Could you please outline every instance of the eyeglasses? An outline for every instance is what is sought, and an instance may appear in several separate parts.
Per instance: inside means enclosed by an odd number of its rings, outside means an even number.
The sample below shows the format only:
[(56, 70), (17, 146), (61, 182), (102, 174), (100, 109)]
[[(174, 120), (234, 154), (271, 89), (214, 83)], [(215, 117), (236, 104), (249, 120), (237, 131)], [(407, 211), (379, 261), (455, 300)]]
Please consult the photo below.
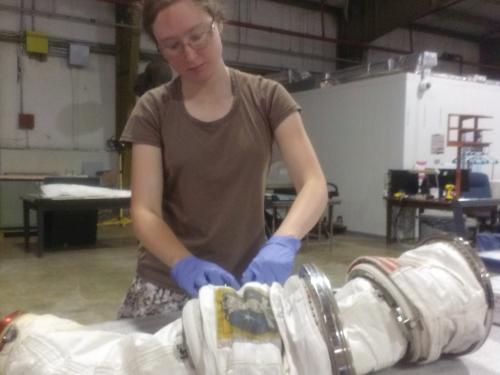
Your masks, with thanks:
[(185, 46), (187, 45), (191, 48), (195, 50), (200, 50), (207, 47), (210, 37), (215, 27), (215, 20), (213, 20), (208, 24), (200, 25), (195, 28), (184, 36), (182, 39), (166, 39), (158, 43), (159, 49), (169, 56), (174, 57), (179, 55), (185, 51)]

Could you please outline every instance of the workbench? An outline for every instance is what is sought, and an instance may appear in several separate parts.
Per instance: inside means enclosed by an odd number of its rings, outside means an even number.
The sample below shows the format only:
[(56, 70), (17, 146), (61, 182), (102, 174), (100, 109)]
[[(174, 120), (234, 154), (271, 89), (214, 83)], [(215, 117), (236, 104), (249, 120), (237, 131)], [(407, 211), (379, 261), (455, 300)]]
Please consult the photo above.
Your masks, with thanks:
[(490, 213), (492, 221), (495, 221), (498, 214), (498, 208), (500, 205), (500, 199), (484, 198), (463, 198), (456, 200), (434, 199), (428, 199), (407, 197), (403, 198), (384, 197), (386, 204), (386, 243), (391, 245), (395, 240), (393, 230), (394, 221), (393, 216), (393, 207), (408, 208), (413, 208), (421, 212), (427, 209), (452, 211), (454, 223), (456, 230), (455, 234), (464, 237), (466, 234), (466, 230), (463, 215), (470, 211), (484, 210)]
[(44, 254), (45, 240), (44, 242), (45, 215), (47, 212), (64, 211), (76, 211), (95, 210), (117, 208), (129, 208), (131, 197), (109, 197), (75, 198), (73, 197), (47, 198), (35, 193), (35, 195), (28, 195), (20, 197), (23, 203), (23, 226), (25, 246), (26, 251), (29, 251), (30, 225), (30, 220), (29, 211), (32, 210), (36, 211), (37, 221), (38, 244), (36, 256), (40, 257)]

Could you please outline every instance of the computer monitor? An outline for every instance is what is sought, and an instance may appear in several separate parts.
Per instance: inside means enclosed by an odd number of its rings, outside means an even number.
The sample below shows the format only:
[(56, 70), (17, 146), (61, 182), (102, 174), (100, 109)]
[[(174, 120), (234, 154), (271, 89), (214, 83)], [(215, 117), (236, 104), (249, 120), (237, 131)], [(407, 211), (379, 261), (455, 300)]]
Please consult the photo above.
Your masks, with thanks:
[[(439, 194), (441, 198), (447, 184), (451, 184), (455, 185), (456, 181), (456, 169), (440, 169), (438, 178), (439, 184)], [(461, 191), (469, 191), (469, 169), (461, 169)]]
[(414, 195), (418, 193), (418, 175), (417, 171), (403, 170), (389, 170), (389, 196), (393, 196), (396, 192), (403, 192), (408, 195)]

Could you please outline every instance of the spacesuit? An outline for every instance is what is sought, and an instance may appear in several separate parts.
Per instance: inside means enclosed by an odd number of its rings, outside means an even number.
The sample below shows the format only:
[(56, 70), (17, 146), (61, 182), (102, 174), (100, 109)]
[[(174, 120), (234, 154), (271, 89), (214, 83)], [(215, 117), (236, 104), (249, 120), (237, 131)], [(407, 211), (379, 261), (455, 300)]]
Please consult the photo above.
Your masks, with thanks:
[(434, 361), (444, 354), (463, 354), (480, 347), (490, 331), (492, 304), (488, 295), (491, 285), (482, 265), (463, 244), (440, 241), (427, 244), (405, 253), (398, 258), (362, 257), (353, 262), (349, 268), (346, 284), (334, 293), (327, 280), (314, 266), (306, 266), (299, 276), (291, 276), (283, 286), (276, 283), (271, 286), (248, 282), (238, 291), (227, 287), (205, 286), (200, 290), (199, 297), (188, 302), (179, 318), (152, 335), (144, 333), (123, 334), (89, 329), (75, 322), (50, 315), (20, 314), (0, 332), (5, 344), (0, 347), (0, 374), (172, 374), (176, 375), (199, 374), (280, 374), (364, 374), (404, 362), (409, 363)]

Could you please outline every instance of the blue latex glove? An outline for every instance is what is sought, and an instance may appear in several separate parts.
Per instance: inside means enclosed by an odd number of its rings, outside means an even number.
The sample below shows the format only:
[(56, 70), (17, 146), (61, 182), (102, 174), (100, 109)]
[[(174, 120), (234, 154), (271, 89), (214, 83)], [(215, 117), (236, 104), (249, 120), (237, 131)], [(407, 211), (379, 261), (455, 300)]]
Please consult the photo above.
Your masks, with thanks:
[(291, 236), (273, 236), (266, 242), (257, 255), (243, 273), (241, 280), (242, 284), (252, 281), (255, 281), (271, 285), (274, 282), (283, 283), (290, 275), (293, 269), (295, 255), (301, 247), (301, 241), (295, 237)]
[(240, 288), (239, 284), (233, 275), (214, 263), (200, 259), (194, 256), (186, 256), (176, 263), (171, 270), (171, 275), (178, 285), (187, 292), (190, 296), (195, 297), (198, 295), (198, 291), (202, 286), (210, 284), (217, 285), (226, 285), (237, 290)]

